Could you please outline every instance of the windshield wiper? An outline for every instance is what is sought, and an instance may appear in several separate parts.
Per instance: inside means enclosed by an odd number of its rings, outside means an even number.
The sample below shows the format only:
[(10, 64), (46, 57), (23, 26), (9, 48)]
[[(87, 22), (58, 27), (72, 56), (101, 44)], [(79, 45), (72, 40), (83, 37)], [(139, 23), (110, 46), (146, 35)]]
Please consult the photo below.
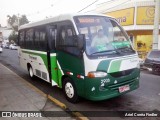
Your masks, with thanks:
[(117, 53), (117, 51), (115, 50), (107, 50), (103, 51), (100, 51), (89, 54), (92, 55), (100, 53), (110, 52), (114, 53), (113, 52)]
[(125, 52), (134, 52), (134, 51), (130, 46), (130, 48), (126, 46), (124, 47), (116, 48), (116, 51), (120, 52), (118, 51)]

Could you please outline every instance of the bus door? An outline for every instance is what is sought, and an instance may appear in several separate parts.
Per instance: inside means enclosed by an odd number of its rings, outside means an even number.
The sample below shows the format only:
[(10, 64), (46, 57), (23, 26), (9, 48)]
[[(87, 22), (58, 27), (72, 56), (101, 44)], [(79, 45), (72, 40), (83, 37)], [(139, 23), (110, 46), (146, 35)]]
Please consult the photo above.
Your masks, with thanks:
[(82, 86), (84, 86), (84, 81), (82, 80), (77, 79), (77, 75), (83, 75), (84, 66), (83, 63), (83, 59), (84, 58), (80, 57), (80, 50), (77, 46), (78, 42), (75, 38), (74, 40), (75, 35), (76, 35), (74, 27), (70, 21), (66, 21), (65, 23), (61, 23), (59, 27), (58, 34), (56, 35), (58, 35), (56, 43), (57, 59), (58, 69), (58, 74), (60, 85), (62, 85), (61, 81), (61, 77), (65, 74), (67, 74), (73, 81), (74, 79), (75, 84), (77, 85), (77, 89), (82, 88), (80, 91), (84, 91), (83, 90)]
[(58, 71), (57, 62), (56, 55), (55, 44), (57, 33), (57, 26), (55, 25), (51, 26), (47, 26), (48, 40), (48, 53), (47, 51), (48, 56), (49, 72), (51, 82), (52, 86), (59, 86), (58, 75)]

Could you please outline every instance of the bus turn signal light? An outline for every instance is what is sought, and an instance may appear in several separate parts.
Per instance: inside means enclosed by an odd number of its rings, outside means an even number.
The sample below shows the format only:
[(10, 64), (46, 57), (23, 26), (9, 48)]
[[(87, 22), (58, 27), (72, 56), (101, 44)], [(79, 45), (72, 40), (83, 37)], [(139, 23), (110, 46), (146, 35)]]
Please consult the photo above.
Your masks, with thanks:
[(89, 72), (87, 76), (89, 77), (87, 78), (92, 78), (103, 77), (107, 76), (107, 73), (105, 72)]

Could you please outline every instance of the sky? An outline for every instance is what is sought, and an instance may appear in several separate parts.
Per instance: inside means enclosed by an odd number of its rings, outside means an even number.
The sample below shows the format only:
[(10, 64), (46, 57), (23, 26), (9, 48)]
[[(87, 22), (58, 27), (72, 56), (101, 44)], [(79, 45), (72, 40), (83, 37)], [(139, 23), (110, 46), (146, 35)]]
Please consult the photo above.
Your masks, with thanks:
[[(55, 16), (59, 14), (66, 13), (74, 13), (79, 11), (88, 5), (92, 3), (97, 0), (1, 0), (0, 7), (0, 23), (2, 27), (7, 26), (7, 15), (8, 15), (12, 16), (13, 14), (18, 15), (18, 14), (21, 15), (25, 14), (30, 22), (37, 21), (43, 19), (44, 19), (47, 17), (51, 17)], [(96, 5), (109, 0), (98, 0), (96, 3), (84, 11), (89, 11), (95, 8)]]

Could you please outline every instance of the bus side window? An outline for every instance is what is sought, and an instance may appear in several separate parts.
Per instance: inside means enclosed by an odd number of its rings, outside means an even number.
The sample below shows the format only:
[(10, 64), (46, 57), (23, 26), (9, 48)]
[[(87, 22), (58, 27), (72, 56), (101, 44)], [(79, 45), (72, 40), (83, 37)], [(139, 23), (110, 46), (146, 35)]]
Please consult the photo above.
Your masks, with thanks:
[(60, 44), (63, 45), (65, 45), (66, 34), (65, 29), (62, 29), (61, 36)]
[(26, 47), (25, 45), (26, 48), (31, 49), (33, 48), (33, 37), (34, 33), (33, 29), (28, 29), (30, 30), (27, 30), (25, 38), (26, 42)]
[(72, 28), (67, 28), (66, 31), (67, 35), (66, 36), (66, 40), (65, 40), (66, 42), (66, 46), (70, 47), (74, 47), (75, 42), (73, 36), (73, 32)]
[(40, 36), (38, 31), (35, 31), (35, 37), (34, 41), (35, 49), (38, 50), (39, 50), (40, 45), (39, 44), (39, 40)]
[(58, 49), (76, 56), (80, 54), (80, 50), (78, 48), (78, 42), (76, 38), (75, 40), (75, 34), (76, 36), (74, 28), (71, 23), (64, 23), (64, 25), (60, 26), (59, 33), (58, 32), (59, 40), (57, 42), (57, 49)]
[(44, 31), (40, 31), (40, 40), (39, 38), (40, 45), (40, 49), (46, 51), (46, 42), (47, 44), (46, 37), (46, 32)]
[(57, 35), (57, 29), (55, 28), (50, 28), (49, 31), (49, 46), (51, 50), (54, 50), (55, 48), (55, 43)]
[(47, 50), (47, 46), (46, 35), (46, 31), (44, 27), (39, 27), (41, 28), (36, 28), (35, 32), (35, 36), (34, 40), (35, 48), (33, 49), (40, 50), (46, 51)]
[(78, 48), (78, 42), (76, 38), (75, 40), (75, 32), (72, 26), (67, 26), (66, 29), (66, 37), (65, 41), (66, 45), (66, 50), (67, 52), (72, 54), (75, 55), (79, 55), (80, 52)]
[(58, 34), (59, 38), (56, 42), (57, 46), (56, 44), (57, 48), (57, 49), (65, 51), (63, 50), (65, 50), (64, 46), (65, 48), (65, 38), (66, 40), (65, 36), (66, 38), (65, 27), (63, 25), (60, 29), (59, 36)]
[(21, 48), (24, 48), (24, 44), (25, 46), (24, 41), (25, 31), (21, 31), (19, 35), (19, 46), (21, 46)]

